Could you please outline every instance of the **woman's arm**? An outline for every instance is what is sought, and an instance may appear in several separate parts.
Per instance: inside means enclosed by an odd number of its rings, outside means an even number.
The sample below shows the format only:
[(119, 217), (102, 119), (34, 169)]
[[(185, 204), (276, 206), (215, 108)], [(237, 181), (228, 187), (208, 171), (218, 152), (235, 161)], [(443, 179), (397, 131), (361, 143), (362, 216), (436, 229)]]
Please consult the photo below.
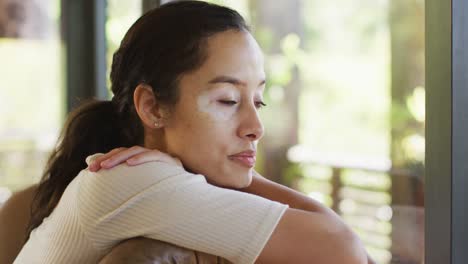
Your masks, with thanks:
[(292, 208), (312, 212), (316, 212), (325, 213), (333, 215), (336, 215), (332, 210), (324, 206), (318, 202), (312, 199), (297, 191), (272, 181), (262, 176), (254, 171), (251, 185), (245, 188), (238, 190), (245, 192), (257, 195), (271, 200), (281, 202), (279, 203), (288, 204)]
[[(259, 258), (260, 263), (272, 263), (272, 257), (277, 259), (282, 257), (281, 252), (285, 250), (297, 250), (299, 258), (303, 255), (304, 264), (313, 255), (314, 260), (321, 260), (317, 263), (332, 263), (328, 261), (335, 263), (363, 263), (365, 253), (363, 249), (362, 244), (357, 237), (342, 221), (338, 215), (328, 208), (299, 192), (269, 180), (254, 172), (252, 182), (250, 186), (239, 190), (289, 205), (290, 207), (281, 220), (267, 245)], [(367, 263), (373, 263), (369, 257)]]
[[(255, 173), (252, 184), (248, 187), (238, 191), (254, 194), (270, 200), (277, 201), (290, 206), (283, 215), (257, 260), (258, 263), (308, 263), (312, 260), (317, 263), (332, 263), (353, 264), (374, 263), (366, 260), (366, 254), (361, 242), (357, 237), (341, 220), (333, 211), (310, 198), (296, 191), (266, 179)], [(99, 169), (99, 167), (108, 168), (123, 162), (131, 163), (136, 166), (139, 162), (134, 163), (135, 150), (118, 151), (114, 154), (103, 157), (90, 166), (90, 170)], [(138, 148), (136, 149), (143, 154), (137, 154), (140, 160), (150, 161), (154, 159), (160, 159), (161, 152), (155, 151), (144, 151)]]
[[(275, 201), (282, 203), (287, 204), (292, 208), (303, 211), (316, 213), (324, 215), (334, 225), (341, 226), (341, 225), (345, 226), (344, 233), (350, 232), (351, 240), (355, 243), (361, 244), (356, 239), (355, 235), (344, 225), (340, 217), (332, 210), (311, 198), (297, 191), (272, 181), (265, 178), (256, 172), (254, 172), (251, 185), (246, 188), (240, 189), (238, 190), (241, 191), (253, 194)], [(298, 217), (293, 214), (290, 225), (294, 225)], [(367, 254), (367, 263), (370, 264), (376, 263)], [(343, 237), (347, 237), (345, 233)], [(300, 214), (298, 211), (296, 214)]]

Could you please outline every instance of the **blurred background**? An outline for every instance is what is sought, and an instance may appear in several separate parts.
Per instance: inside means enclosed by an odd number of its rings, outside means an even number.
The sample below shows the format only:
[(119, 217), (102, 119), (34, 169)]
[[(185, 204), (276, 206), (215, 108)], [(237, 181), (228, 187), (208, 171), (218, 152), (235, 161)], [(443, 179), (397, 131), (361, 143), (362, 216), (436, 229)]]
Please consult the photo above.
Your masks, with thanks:
[[(275, 0), (219, 0), (211, 2), (228, 6), (240, 12), (250, 24), (254, 35), (265, 53), (267, 77), (266, 102), (268, 106), (261, 111), (266, 133), (259, 150), (259, 160), (256, 169), (268, 178), (301, 191), (335, 210), (358, 232), (372, 257), (379, 263), (423, 263), (424, 249), (424, 157), (425, 150), (424, 1), (420, 0)], [(86, 56), (101, 56), (105, 65), (81, 80), (70, 80), (71, 54), (80, 52), (67, 34), (74, 27), (72, 1), (48, 0), (0, 0), (0, 205), (14, 192), (39, 181), (49, 153), (54, 146), (68, 111), (79, 96), (70, 97), (70, 88), (97, 78), (101, 79), (100, 97), (110, 98), (108, 72), (112, 57), (127, 29), (141, 14), (162, 1), (134, 0), (115, 0), (99, 1), (102, 13), (103, 32), (93, 32), (102, 36), (106, 49)]]

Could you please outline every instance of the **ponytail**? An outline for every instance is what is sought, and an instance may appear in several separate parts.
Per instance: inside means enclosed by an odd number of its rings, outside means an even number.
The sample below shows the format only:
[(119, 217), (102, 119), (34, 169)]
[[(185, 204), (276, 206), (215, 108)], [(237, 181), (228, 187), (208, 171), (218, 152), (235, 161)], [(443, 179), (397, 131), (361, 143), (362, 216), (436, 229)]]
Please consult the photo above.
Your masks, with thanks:
[(31, 231), (41, 224), (42, 220), (52, 212), (59, 201), (64, 191), (68, 185), (79, 173), (79, 172), (87, 167), (85, 160), (87, 156), (97, 153), (104, 153), (118, 147), (127, 147), (142, 144), (143, 133), (140, 122), (136, 121), (134, 117), (130, 116), (126, 117), (116, 111), (114, 104), (110, 101), (99, 101), (93, 100), (85, 103), (70, 114), (67, 120), (56, 147), (50, 156), (33, 201), (31, 208), (31, 219), (27, 229), (26, 238), (28, 239)]

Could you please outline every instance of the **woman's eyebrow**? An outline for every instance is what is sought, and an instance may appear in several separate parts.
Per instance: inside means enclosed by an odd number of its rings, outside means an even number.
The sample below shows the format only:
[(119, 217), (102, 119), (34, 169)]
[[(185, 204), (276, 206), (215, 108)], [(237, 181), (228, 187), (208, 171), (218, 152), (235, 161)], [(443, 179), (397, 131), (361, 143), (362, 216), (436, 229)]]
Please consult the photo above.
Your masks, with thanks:
[[(221, 75), (223, 76), (218, 76), (210, 80), (208, 83), (212, 84), (221, 83), (227, 83), (235, 85), (247, 86), (248, 85), (244, 82), (240, 80), (233, 77), (227, 76)], [(261, 86), (265, 84), (267, 80), (263, 79), (259, 84), (258, 86)]]

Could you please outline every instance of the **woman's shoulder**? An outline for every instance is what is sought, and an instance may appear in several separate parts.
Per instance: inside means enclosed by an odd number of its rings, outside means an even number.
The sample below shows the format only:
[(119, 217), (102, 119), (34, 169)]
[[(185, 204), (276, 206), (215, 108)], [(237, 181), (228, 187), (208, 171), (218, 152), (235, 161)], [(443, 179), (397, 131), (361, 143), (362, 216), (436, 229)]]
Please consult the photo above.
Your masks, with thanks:
[[(140, 183), (145, 186), (151, 183), (156, 183), (167, 179), (176, 175), (183, 175), (190, 174), (183, 167), (165, 162), (157, 161), (152, 161), (142, 164), (131, 166), (125, 163), (120, 164), (110, 169), (102, 169), (96, 172), (92, 172), (86, 169), (81, 172), (85, 182), (99, 183), (97, 182), (107, 182), (108, 184), (117, 183), (125, 183), (129, 182), (136, 183)], [(103, 154), (97, 153), (86, 158), (86, 162), (88, 165), (96, 158)]]
[[(154, 161), (134, 166), (130, 166), (124, 163), (109, 169), (102, 169), (96, 172), (91, 172), (88, 168), (81, 171), (79, 177), (78, 196), (81, 204), (91, 204), (95, 202), (96, 196), (101, 201), (112, 203), (112, 204), (122, 202), (137, 196), (157, 195), (174, 186), (184, 185), (188, 182), (206, 182), (206, 180), (202, 175), (198, 175), (187, 172), (183, 167), (163, 162)], [(87, 165), (100, 154), (96, 154), (87, 158)]]
[[(118, 212), (123, 215), (132, 210), (136, 210), (147, 211), (149, 207), (160, 208), (168, 195), (168, 190), (174, 190), (175, 186), (179, 185), (183, 185), (191, 181), (207, 181), (200, 175), (192, 174), (186, 171), (182, 167), (162, 162), (150, 162), (130, 167), (128, 164), (121, 164), (110, 169), (102, 169), (96, 172), (92, 172), (87, 169), (81, 171), (76, 184), (76, 198), (78, 213), (84, 226), (93, 226), (94, 221), (104, 221), (102, 219), (115, 218), (114, 214)], [(88, 164), (92, 161), (92, 157), (87, 159)]]

